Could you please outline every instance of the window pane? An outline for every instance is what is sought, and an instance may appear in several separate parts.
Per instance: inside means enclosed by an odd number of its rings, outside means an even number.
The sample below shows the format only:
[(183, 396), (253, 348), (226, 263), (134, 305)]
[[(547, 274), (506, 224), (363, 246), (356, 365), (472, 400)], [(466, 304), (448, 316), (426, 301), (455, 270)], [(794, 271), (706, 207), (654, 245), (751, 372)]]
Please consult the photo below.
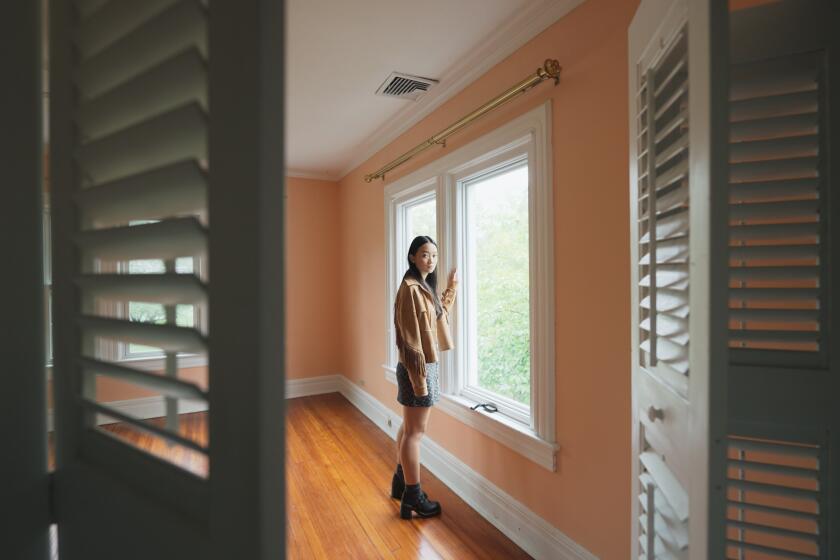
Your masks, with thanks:
[(430, 237), (437, 241), (436, 203), (434, 197), (432, 199), (422, 203), (413, 205), (407, 209), (407, 238), (406, 242), (410, 245), (411, 241), (416, 237), (422, 235)]
[[(159, 304), (139, 302), (129, 302), (129, 320), (164, 324), (166, 315), (163, 305)], [(145, 259), (128, 261), (128, 274), (145, 274), (164, 273), (166, 270), (164, 261), (159, 259)], [(193, 305), (178, 304), (176, 308), (176, 324), (180, 326), (193, 327), (195, 320), (195, 310)], [(176, 273), (189, 274), (194, 272), (194, 259), (190, 257), (181, 257), (176, 259), (175, 264)], [(160, 349), (136, 344), (128, 344), (128, 355), (138, 354), (160, 353)]]
[(520, 163), (499, 173), (467, 183), (468, 262), (470, 269), (467, 273), (470, 280), (469, 315), (471, 384), (507, 397), (526, 405), (530, 403), (530, 352), (528, 166)]

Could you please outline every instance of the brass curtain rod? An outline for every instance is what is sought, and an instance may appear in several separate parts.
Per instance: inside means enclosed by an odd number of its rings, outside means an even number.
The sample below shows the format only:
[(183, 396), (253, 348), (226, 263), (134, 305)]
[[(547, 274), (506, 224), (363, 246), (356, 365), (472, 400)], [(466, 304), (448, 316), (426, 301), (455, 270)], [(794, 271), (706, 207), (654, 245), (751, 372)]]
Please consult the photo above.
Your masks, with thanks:
[(437, 144), (445, 145), (445, 139), (480, 117), (547, 79), (553, 78), (556, 86), (558, 84), (561, 68), (557, 59), (547, 59), (542, 67), (533, 74), (446, 128), (371, 174), (365, 176), (365, 181), (370, 182), (377, 178), (385, 179), (385, 174), (414, 157), (425, 150)]

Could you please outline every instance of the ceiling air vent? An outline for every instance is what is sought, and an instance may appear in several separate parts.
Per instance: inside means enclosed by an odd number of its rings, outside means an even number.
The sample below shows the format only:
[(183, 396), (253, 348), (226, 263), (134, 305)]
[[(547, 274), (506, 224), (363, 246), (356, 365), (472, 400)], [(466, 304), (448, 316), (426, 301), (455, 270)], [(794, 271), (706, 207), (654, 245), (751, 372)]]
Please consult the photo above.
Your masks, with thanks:
[(395, 72), (390, 75), (376, 91), (377, 95), (407, 99), (416, 100), (426, 92), (430, 87), (438, 82), (437, 80)]

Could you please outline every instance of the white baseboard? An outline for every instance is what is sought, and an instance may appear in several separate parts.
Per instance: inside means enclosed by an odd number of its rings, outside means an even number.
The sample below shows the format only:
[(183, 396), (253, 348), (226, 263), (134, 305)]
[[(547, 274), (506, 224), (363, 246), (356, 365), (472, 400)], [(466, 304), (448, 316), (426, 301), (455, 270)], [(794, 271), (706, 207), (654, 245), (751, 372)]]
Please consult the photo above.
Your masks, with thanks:
[(296, 379), (287, 379), (286, 384), (286, 398), (294, 398), (335, 392), (339, 392), (340, 380), (344, 378), (342, 375), (326, 375), (322, 376)]
[[(140, 419), (156, 418), (165, 416), (165, 405), (163, 396), (153, 396), (133, 399), (106, 402), (102, 404), (129, 416)], [(293, 398), (314, 395), (339, 391), (339, 379), (344, 377), (339, 375), (329, 375), (316, 377), (286, 380), (286, 398)], [(180, 400), (178, 413), (182, 414), (207, 411), (207, 407), (205, 403), (198, 401), (188, 401)], [(53, 411), (51, 408), (48, 412), (47, 425), (50, 432), (54, 430), (54, 418)], [(114, 422), (114, 420), (98, 414), (96, 422), (100, 425)]]
[[(488, 521), (535, 559), (568, 560), (597, 560), (596, 556), (575, 542), (566, 535), (468, 466), (427, 436), (423, 438), (421, 446), (422, 462), (431, 472)], [(402, 421), (401, 417), (361, 388), (340, 375), (339, 390), (344, 396), (380, 428), (394, 438)]]

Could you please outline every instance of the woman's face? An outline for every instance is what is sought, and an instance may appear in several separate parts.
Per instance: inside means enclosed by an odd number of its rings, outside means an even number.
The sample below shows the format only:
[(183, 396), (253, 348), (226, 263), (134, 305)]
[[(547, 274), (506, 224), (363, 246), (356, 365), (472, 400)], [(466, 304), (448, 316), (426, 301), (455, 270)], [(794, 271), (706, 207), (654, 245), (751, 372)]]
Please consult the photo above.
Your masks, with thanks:
[(426, 243), (418, 248), (417, 252), (413, 255), (409, 255), (409, 259), (413, 262), (425, 280), (426, 276), (434, 271), (437, 263), (438, 255), (436, 246), (431, 243)]

